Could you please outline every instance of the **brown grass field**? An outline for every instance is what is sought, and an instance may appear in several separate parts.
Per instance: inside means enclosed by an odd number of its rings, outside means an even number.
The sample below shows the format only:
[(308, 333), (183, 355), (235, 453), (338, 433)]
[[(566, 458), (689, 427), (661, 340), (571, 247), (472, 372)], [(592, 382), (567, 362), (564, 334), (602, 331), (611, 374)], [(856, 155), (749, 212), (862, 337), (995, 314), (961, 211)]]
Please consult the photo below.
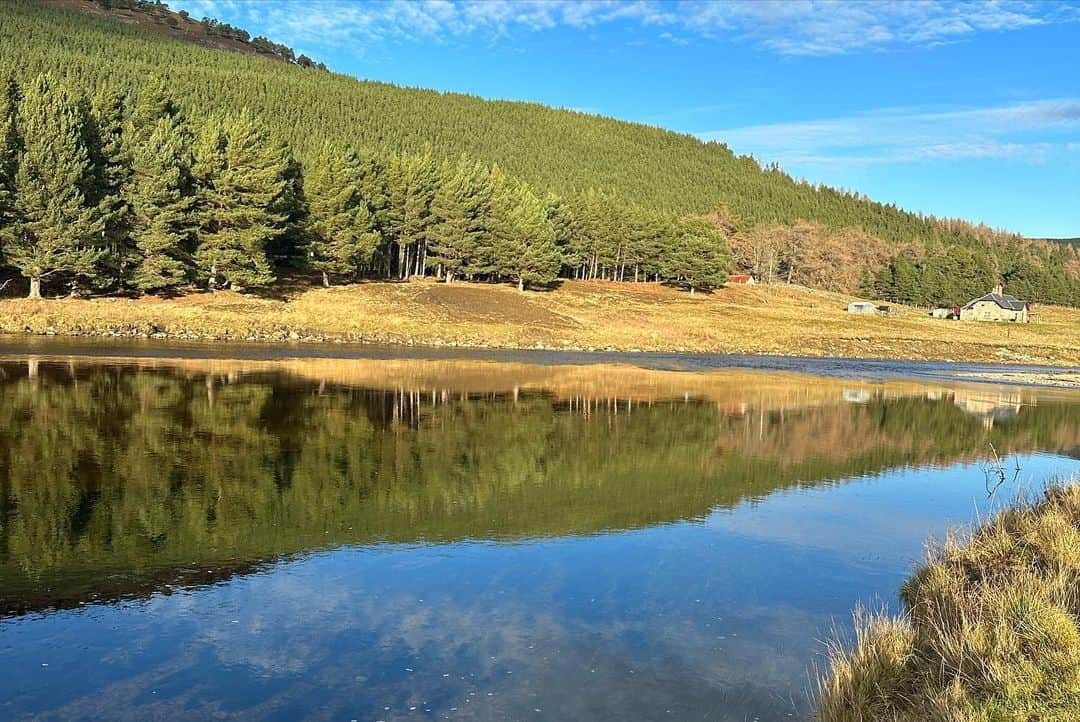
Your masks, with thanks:
[(1000, 362), (1080, 366), (1080, 309), (1033, 307), (1033, 322), (1025, 325), (949, 321), (929, 318), (923, 310), (906, 308), (891, 316), (856, 316), (845, 313), (849, 296), (794, 287), (737, 286), (694, 295), (658, 285), (566, 281), (557, 290), (520, 292), (509, 286), (461, 283), (449, 286), (427, 279), (400, 283), (375, 282), (325, 289), (305, 289), (280, 297), (247, 296), (231, 292), (195, 293), (176, 298), (10, 299), (0, 300), (0, 333), (96, 336), (148, 336), (157, 338), (250, 341), (336, 341), (439, 346), (732, 353)]

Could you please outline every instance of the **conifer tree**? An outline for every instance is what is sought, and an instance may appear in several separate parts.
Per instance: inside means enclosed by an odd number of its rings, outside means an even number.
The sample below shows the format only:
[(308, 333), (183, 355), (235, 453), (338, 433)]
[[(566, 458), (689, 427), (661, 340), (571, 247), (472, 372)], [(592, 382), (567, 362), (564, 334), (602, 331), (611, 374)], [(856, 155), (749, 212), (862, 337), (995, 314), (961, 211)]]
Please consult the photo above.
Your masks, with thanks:
[(487, 272), (490, 267), (491, 241), (488, 228), (491, 205), (490, 173), (480, 164), (463, 156), (455, 163), (446, 162), (441, 165), (439, 177), (431, 208), (433, 222), (428, 232), (429, 262), (439, 267), (447, 283), (451, 283), (455, 277), (470, 276)]
[(911, 303), (915, 301), (918, 289), (916, 269), (911, 259), (905, 255), (898, 255), (892, 262), (892, 286), (893, 300), (902, 303)]
[(287, 172), (290, 161), (272, 141), (269, 131), (245, 108), (240, 114), (224, 120), (214, 119), (209, 122), (197, 146), (199, 193), (196, 266), (211, 290), (226, 285), (236, 290), (267, 285), (274, 280), (273, 268), (267, 254), (267, 247), (284, 229), (287, 218), (278, 205), (288, 189)]
[(125, 112), (125, 96), (110, 86), (104, 86), (94, 97), (85, 110), (84, 135), (92, 168), (83, 189), (87, 204), (95, 206), (104, 226), (101, 241), (105, 252), (102, 257), (104, 267), (101, 281), (122, 288), (134, 260), (134, 253), (129, 234), (131, 223), (130, 207), (125, 197), (125, 190), (131, 174), (130, 157), (124, 141)]
[(372, 213), (375, 228), (380, 235), (380, 243), (372, 263), (372, 270), (380, 269), (383, 275), (390, 276), (391, 250), (391, 242), (388, 236), (388, 215), (390, 211), (387, 183), (387, 169), (389, 160), (387, 156), (369, 148), (362, 148), (357, 152), (359, 177), (358, 184), (362, 198)]
[(131, 106), (125, 131), (125, 138), (129, 145), (135, 146), (146, 143), (157, 128), (158, 121), (164, 118), (177, 118), (180, 114), (180, 110), (170, 96), (165, 82), (156, 75), (150, 77), (139, 89)]
[(277, 135), (273, 141), (286, 161), (284, 173), (285, 187), (272, 209), (275, 213), (281, 214), (284, 218), (282, 232), (273, 238), (267, 245), (267, 254), (273, 267), (300, 269), (306, 261), (306, 235), (308, 228), (308, 208), (305, 193), (305, 183), (302, 164), (294, 157), (288, 144)]
[(612, 248), (623, 235), (619, 226), (620, 215), (613, 199), (603, 192), (595, 189), (589, 189), (574, 200), (574, 216), (576, 220), (576, 232), (569, 246), (569, 256), (573, 263), (580, 265), (579, 277), (586, 279), (597, 278), (603, 274), (604, 267), (613, 260)]
[(19, 95), (18, 85), (12, 80), (7, 83), (0, 98), (0, 238), (3, 238), (3, 229), (13, 220), (15, 181), (21, 144), (17, 126)]
[(42, 280), (58, 273), (93, 278), (102, 253), (95, 245), (101, 238), (105, 225), (96, 207), (87, 204), (83, 191), (93, 170), (85, 140), (84, 115), (78, 104), (54, 78), (42, 75), (36, 78), (27, 89), (19, 108), (19, 134), (23, 144), (13, 189), (13, 220), (4, 230), (6, 260), (30, 281), (29, 297), (40, 298)]
[(677, 282), (687, 287), (692, 295), (699, 289), (710, 289), (720, 287), (728, 280), (729, 260), (726, 244), (721, 231), (704, 219), (692, 218), (679, 221), (674, 245), (664, 262), (664, 273), (668, 280)]
[(434, 219), (430, 211), (438, 179), (438, 165), (429, 146), (420, 154), (395, 156), (390, 162), (387, 172), (387, 190), (388, 206), (385, 216), (384, 232), (388, 238), (394, 242), (396, 250), (396, 269), (399, 278), (406, 278), (414, 272), (422, 274), (424, 270), (424, 246), (428, 230)]
[(142, 140), (131, 151), (132, 176), (127, 189), (127, 196), (132, 212), (131, 236), (137, 261), (132, 277), (133, 286), (143, 291), (154, 292), (175, 288), (188, 280), (195, 204), (190, 134), (179, 118), (167, 115), (157, 119), (151, 134), (147, 137), (141, 131), (137, 134)]
[(324, 285), (330, 286), (331, 275), (352, 277), (373, 262), (382, 238), (376, 229), (375, 218), (362, 195), (360, 184), (363, 175), (360, 158), (353, 150), (341, 150), (331, 144), (325, 144), (313, 167), (306, 175), (305, 191), (308, 204), (310, 240), (308, 244), (309, 264), (321, 273)]
[(553, 230), (556, 244), (564, 254), (576, 232), (576, 222), (571, 205), (554, 193), (549, 192), (543, 197), (548, 221)]
[(555, 241), (555, 233), (548, 219), (547, 206), (525, 183), (500, 179), (493, 184), (492, 204), (493, 226), (493, 259), (496, 272), (516, 282), (518, 289), (523, 292), (528, 283), (549, 283), (554, 281), (562, 264), (562, 256)]

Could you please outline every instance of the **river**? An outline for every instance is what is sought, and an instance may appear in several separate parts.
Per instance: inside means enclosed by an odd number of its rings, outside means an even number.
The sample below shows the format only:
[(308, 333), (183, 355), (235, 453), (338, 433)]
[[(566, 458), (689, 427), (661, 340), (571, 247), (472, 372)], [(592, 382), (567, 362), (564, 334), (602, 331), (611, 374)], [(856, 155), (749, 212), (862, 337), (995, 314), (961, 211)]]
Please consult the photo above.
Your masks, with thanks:
[(848, 631), (855, 606), (897, 609), (897, 589), (922, 555), (924, 542), (1056, 477), (1080, 472), (1080, 391), (972, 381), (969, 367), (695, 357), (426, 352), (168, 347), (118, 343), (89, 346), (58, 341), (0, 347), (0, 718), (52, 720), (238, 719), (249, 720), (805, 720), (825, 640)]

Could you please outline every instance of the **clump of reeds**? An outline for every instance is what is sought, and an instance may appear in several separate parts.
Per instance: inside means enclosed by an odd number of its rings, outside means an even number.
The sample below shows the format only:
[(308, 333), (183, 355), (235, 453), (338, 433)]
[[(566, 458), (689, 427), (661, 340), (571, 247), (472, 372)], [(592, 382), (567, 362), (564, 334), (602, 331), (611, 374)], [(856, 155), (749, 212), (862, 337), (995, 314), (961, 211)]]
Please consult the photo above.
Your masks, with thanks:
[(1080, 720), (1080, 498), (1080, 486), (1055, 485), (1033, 500), (1018, 502), (967, 533), (955, 533), (929, 550), (925, 563), (901, 589), (905, 611), (900, 617), (856, 613), (856, 641), (850, 648), (837, 644), (830, 649), (828, 671), (819, 679), (818, 716), (821, 722), (1044, 722)]

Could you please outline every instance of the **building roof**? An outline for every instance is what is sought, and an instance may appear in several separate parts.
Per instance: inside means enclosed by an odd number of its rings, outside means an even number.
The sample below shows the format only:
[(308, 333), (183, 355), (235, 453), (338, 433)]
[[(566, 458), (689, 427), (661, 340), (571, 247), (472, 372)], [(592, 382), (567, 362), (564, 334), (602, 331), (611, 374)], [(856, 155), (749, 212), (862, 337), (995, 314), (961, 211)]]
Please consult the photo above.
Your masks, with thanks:
[(965, 309), (971, 308), (977, 303), (985, 301), (993, 302), (1003, 309), (1015, 311), (1021, 311), (1026, 307), (1027, 303), (1012, 296), (1007, 294), (989, 293), (981, 297), (974, 299), (964, 306)]

